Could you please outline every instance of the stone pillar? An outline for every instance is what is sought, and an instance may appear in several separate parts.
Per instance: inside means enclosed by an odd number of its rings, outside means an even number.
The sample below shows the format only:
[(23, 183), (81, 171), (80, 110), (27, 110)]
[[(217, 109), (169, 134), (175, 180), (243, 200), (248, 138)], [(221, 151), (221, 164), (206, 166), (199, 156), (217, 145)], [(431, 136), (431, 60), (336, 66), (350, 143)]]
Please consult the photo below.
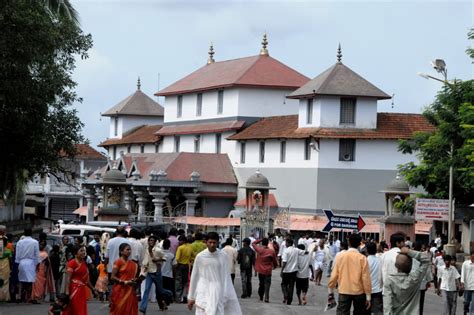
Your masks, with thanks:
[(199, 197), (199, 193), (197, 193), (197, 189), (196, 191), (195, 189), (193, 193), (184, 193), (183, 195), (187, 200), (187, 210), (186, 215), (189, 216), (195, 216), (195, 207), (197, 203), (197, 197)]
[(126, 190), (123, 192), (124, 200), (124, 205), (127, 210), (131, 213), (132, 211), (132, 199), (130, 191)]
[(86, 222), (93, 221), (94, 221), (94, 213), (95, 189), (92, 187), (87, 187), (85, 190), (85, 197), (87, 201), (87, 217)]
[(97, 185), (95, 189), (95, 195), (97, 199), (97, 204), (98, 208), (104, 206), (100, 203), (103, 201), (103, 196), (104, 192), (101, 185)]
[(147, 199), (146, 196), (146, 192), (144, 191), (138, 190), (134, 190), (133, 192), (137, 197), (138, 207), (139, 205), (138, 212), (138, 220), (141, 221), (145, 216), (145, 208)]
[(162, 223), (163, 221), (163, 206), (165, 202), (165, 198), (168, 194), (168, 193), (165, 188), (160, 188), (160, 191), (156, 192), (151, 191), (149, 192), (154, 198), (152, 201), (154, 205), (154, 222), (157, 222)]

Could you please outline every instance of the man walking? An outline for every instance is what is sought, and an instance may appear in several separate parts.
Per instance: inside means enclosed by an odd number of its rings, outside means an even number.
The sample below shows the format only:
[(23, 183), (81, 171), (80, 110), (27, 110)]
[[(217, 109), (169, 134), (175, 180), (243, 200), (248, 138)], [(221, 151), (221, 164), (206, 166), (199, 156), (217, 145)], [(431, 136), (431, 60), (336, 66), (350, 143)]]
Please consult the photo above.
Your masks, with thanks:
[(405, 244), (405, 235), (402, 233), (395, 233), (390, 236), (391, 249), (382, 255), (382, 272), (383, 282), (385, 282), (386, 278), (389, 274), (399, 272), (395, 266), (395, 262), (397, 257), (400, 250)]
[(176, 274), (176, 299), (178, 303), (187, 303), (187, 292), (188, 277), (190, 269), (190, 265), (193, 259), (193, 250), (187, 239), (184, 235), (180, 235), (178, 239), (179, 243), (179, 247), (176, 251), (176, 259), (177, 263)]
[[(384, 294), (383, 298), (384, 314), (391, 315), (419, 314), (420, 284), (425, 276), (430, 264), (430, 259), (428, 254), (418, 252), (403, 246), (396, 258), (395, 267), (398, 272), (391, 272), (386, 278), (384, 285)], [(412, 264), (413, 259), (419, 260), (419, 264)]]
[(299, 244), (298, 248), (303, 251), (299, 253), (298, 260), (298, 271), (296, 275), (296, 292), (298, 299), (299, 305), (303, 304), (303, 306), (307, 304), (306, 296), (309, 286), (309, 278), (314, 276), (314, 272), (311, 263), (311, 256), (308, 250), (306, 249), (305, 244)]
[(199, 253), (195, 258), (193, 271), (191, 276), (189, 292), (188, 309), (192, 310), (193, 306), (196, 305), (196, 315), (214, 315), (227, 314), (238, 315), (242, 314), (235, 290), (232, 284), (228, 270), (226, 254), (216, 249), (219, 241), (219, 235), (214, 232), (209, 232), (207, 236), (207, 249)]
[(286, 247), (283, 253), (282, 258), (282, 266), (280, 275), (282, 279), (281, 285), (284, 298), (283, 303), (286, 303), (287, 305), (291, 305), (293, 297), (293, 295), (296, 279), (296, 275), (298, 271), (298, 256), (301, 250), (295, 247), (292, 239), (287, 237), (286, 243)]
[(36, 279), (36, 268), (40, 261), (39, 249), (39, 245), (37, 241), (31, 237), (32, 233), (32, 229), (24, 229), (24, 238), (17, 243), (16, 250), (15, 262), (19, 264), (18, 269), (18, 276), (20, 283), (20, 293), (21, 291), (20, 299), (25, 302), (34, 302), (31, 300), (32, 286)]
[(225, 245), (223, 249), (223, 251), (227, 254), (229, 271), (232, 280), (232, 284), (234, 284), (235, 274), (235, 267), (237, 262), (238, 252), (232, 245), (234, 240), (230, 237), (226, 239)]
[(242, 241), (243, 246), (238, 252), (237, 260), (240, 265), (242, 286), (242, 294), (241, 298), (251, 297), (252, 291), (252, 286), (251, 282), (252, 278), (252, 269), (255, 263), (255, 255), (254, 251), (250, 247), (250, 242), (251, 242), (249, 238), (244, 238), (243, 243)]
[(269, 293), (271, 284), (272, 270), (278, 266), (278, 264), (275, 251), (267, 246), (270, 244), (268, 238), (263, 238), (265, 239), (253, 241), (252, 246), (257, 254), (255, 265), (255, 270), (258, 274), (259, 284), (258, 292), (260, 300), (261, 302), (264, 298), (266, 303), (269, 303)]
[(461, 271), (461, 288), (464, 289), (464, 315), (469, 314), (471, 307), (472, 297), (474, 290), (474, 249), (470, 249), (470, 258), (463, 263)]
[(375, 242), (371, 242), (366, 245), (368, 255), (367, 259), (369, 267), (370, 272), (372, 292), (371, 295), (371, 308), (367, 309), (365, 314), (383, 315), (383, 307), (382, 284), (382, 273), (381, 258), (376, 256), (377, 249)]
[(457, 297), (457, 291), (460, 286), (459, 280), (461, 276), (459, 274), (456, 268), (451, 265), (452, 259), (451, 255), (445, 255), (444, 260), (445, 266), (441, 266), (438, 270), (438, 285), (437, 294), (442, 296), (443, 300), (443, 315), (456, 315)]
[(334, 289), (338, 284), (338, 290), (339, 294), (337, 310), (337, 315), (349, 315), (352, 304), (353, 306), (353, 314), (363, 314), (364, 310), (370, 308), (371, 304), (371, 284), (370, 273), (366, 257), (357, 250), (361, 243), (361, 236), (358, 234), (351, 234), (349, 237), (349, 248), (346, 252), (340, 253), (335, 261), (332, 273), (328, 285), (328, 289)]

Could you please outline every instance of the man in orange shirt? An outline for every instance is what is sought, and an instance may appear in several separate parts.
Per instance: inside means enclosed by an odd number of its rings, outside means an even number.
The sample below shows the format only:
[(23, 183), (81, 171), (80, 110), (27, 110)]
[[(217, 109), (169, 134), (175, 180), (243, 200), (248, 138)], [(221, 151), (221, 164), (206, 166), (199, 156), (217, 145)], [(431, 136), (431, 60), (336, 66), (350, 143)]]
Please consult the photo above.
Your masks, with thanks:
[(337, 315), (349, 315), (352, 304), (353, 306), (353, 314), (362, 314), (364, 310), (370, 308), (371, 302), (371, 281), (368, 263), (366, 257), (359, 252), (358, 248), (361, 242), (361, 236), (358, 234), (352, 234), (349, 238), (350, 249), (345, 252), (339, 254), (335, 263), (328, 285), (331, 291), (338, 285), (339, 296), (337, 310)]

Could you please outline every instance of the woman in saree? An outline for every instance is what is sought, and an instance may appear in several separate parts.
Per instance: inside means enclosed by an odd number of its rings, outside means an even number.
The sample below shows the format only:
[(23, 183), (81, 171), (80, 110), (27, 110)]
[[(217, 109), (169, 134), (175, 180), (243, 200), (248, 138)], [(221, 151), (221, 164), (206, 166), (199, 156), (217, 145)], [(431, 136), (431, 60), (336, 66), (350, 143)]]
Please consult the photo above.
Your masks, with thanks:
[(9, 280), (10, 276), (11, 266), (12, 247), (11, 243), (9, 243), (7, 238), (4, 234), (6, 227), (4, 226), (0, 226), (0, 302), (6, 302), (10, 300)]
[(120, 258), (115, 261), (112, 272), (111, 278), (114, 283), (110, 299), (110, 315), (121, 315), (125, 314), (130, 315), (138, 315), (138, 302), (135, 290), (135, 285), (137, 281), (138, 271), (138, 265), (133, 261), (129, 259), (131, 253), (131, 249), (130, 245), (126, 243), (122, 243), (119, 247)]
[(46, 293), (50, 293), (50, 297), (54, 302), (54, 297), (55, 289), (53, 276), (50, 262), (49, 257), (45, 249), (46, 247), (46, 241), (41, 241), (39, 245), (40, 255), (40, 262), (36, 274), (36, 278), (32, 288), (32, 303), (36, 304), (44, 300)]
[(87, 302), (91, 295), (91, 290), (95, 295), (95, 290), (92, 286), (89, 280), (88, 268), (85, 260), (86, 252), (85, 247), (78, 245), (74, 245), (72, 248), (72, 253), (75, 257), (67, 262), (67, 274), (65, 280), (65, 292), (69, 297), (70, 301), (67, 307), (62, 314), (65, 315), (88, 315)]

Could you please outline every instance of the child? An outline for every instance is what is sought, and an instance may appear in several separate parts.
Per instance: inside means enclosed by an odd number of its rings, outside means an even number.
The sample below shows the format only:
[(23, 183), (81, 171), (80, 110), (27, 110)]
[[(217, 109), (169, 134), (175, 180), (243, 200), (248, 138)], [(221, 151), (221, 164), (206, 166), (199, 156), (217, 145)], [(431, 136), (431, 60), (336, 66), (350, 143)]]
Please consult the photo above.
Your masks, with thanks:
[(105, 268), (105, 266), (102, 261), (97, 267), (97, 268), (99, 275), (95, 285), (95, 289), (97, 289), (99, 296), (100, 301), (105, 301), (107, 300), (108, 288), (108, 275)]
[(58, 296), (55, 302), (56, 303), (51, 304), (51, 306), (48, 311), (48, 314), (51, 315), (60, 315), (61, 313), (66, 307), (69, 303), (69, 296), (63, 293)]
[(437, 294), (442, 295), (443, 301), (443, 307), (444, 311), (443, 314), (451, 315), (455, 315), (456, 313), (457, 296), (460, 285), (460, 276), (456, 268), (451, 265), (452, 261), (452, 257), (449, 255), (445, 255), (444, 260), (445, 266), (440, 266), (438, 269), (438, 285)]

